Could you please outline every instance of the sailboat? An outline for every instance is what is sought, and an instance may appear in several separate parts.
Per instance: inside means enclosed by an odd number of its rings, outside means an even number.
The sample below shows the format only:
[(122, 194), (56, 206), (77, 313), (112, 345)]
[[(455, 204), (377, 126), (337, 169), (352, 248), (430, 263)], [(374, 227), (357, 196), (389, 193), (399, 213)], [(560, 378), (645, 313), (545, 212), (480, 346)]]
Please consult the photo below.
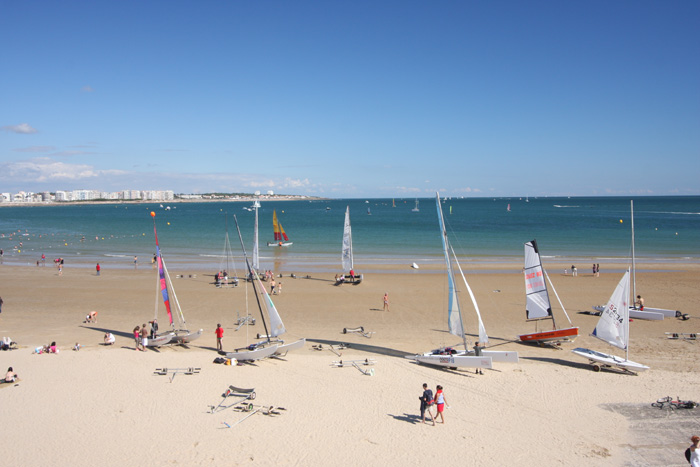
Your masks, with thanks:
[(415, 207), (410, 211), (414, 212), (418, 212), (420, 211), (419, 206), (419, 202), (417, 198), (415, 201)]
[(396, 207), (395, 203), (395, 199), (392, 198), (392, 208), (395, 208)]
[(342, 247), (341, 252), (341, 261), (344, 274), (343, 280), (338, 282), (338, 284), (345, 283), (345, 274), (350, 278), (349, 282), (352, 283), (357, 284), (361, 282), (363, 278), (361, 274), (356, 276), (354, 273), (354, 260), (353, 255), (352, 234), (349, 211), (349, 205), (346, 209), (343, 233)]
[[(681, 316), (681, 312), (677, 310), (654, 308), (644, 306), (643, 310), (636, 307), (634, 303), (630, 305), (629, 316), (634, 319), (657, 320), (662, 320), (666, 317), (677, 317)], [(632, 278), (632, 293), (633, 298), (636, 297), (636, 273), (635, 250), (634, 214), (633, 200), (630, 200), (631, 212), (631, 238)], [(592, 308), (598, 312), (602, 312), (604, 308), (603, 306), (595, 306)]]
[[(260, 280), (258, 275), (254, 274), (247, 256), (238, 224), (237, 219), (234, 214), (234, 218), (246, 263), (249, 276), (253, 278), (252, 283), (254, 292), (266, 334), (263, 336), (266, 340), (251, 345), (245, 350), (225, 353), (227, 358), (234, 358), (240, 361), (247, 361), (256, 360), (270, 356), (277, 356), (284, 355), (289, 351), (298, 349), (303, 347), (305, 343), (305, 339), (303, 338), (291, 343), (286, 344), (281, 340), (277, 338), (286, 332), (284, 325), (278, 312), (268, 293)], [(264, 315), (268, 317), (270, 328), (268, 329), (267, 322)], [(265, 307), (265, 313), (262, 312)]]
[(289, 240), (282, 226), (277, 217), (276, 210), (273, 210), (273, 218), (274, 242), (268, 242), (267, 245), (270, 246), (277, 246), (284, 247), (292, 245), (293, 243), (289, 241)]
[(600, 318), (592, 336), (621, 349), (625, 350), (625, 358), (584, 348), (577, 348), (572, 350), (573, 353), (588, 360), (596, 372), (603, 368), (617, 368), (631, 374), (649, 369), (649, 367), (629, 360), (629, 324), (630, 272), (629, 268), (619, 283), (601, 314)]
[[(544, 270), (541, 263), (541, 259), (536, 240), (525, 243), (525, 256), (524, 273), (526, 293), (526, 312), (528, 320), (552, 319), (553, 330), (520, 335), (520, 340), (524, 342), (550, 343), (575, 340), (578, 335), (579, 328), (573, 326), (549, 277)], [(549, 282), (571, 327), (558, 330), (551, 306), (545, 279)]]
[(507, 206), (507, 211), (510, 212), (511, 210), (511, 206), (509, 202)]
[(476, 300), (463, 272), (455, 254), (449, 243), (440, 201), (439, 193), (436, 193), (436, 202), (444, 254), (446, 263), (448, 283), (448, 326), (450, 334), (463, 338), (464, 351), (459, 351), (451, 347), (442, 347), (425, 353), (421, 355), (407, 356), (408, 358), (424, 364), (452, 367), (492, 368), (492, 361), (511, 362), (518, 362), (518, 352), (492, 351), (484, 350), (479, 358), (474, 353), (469, 351), (463, 326), (462, 316), (458, 293), (455, 283), (455, 273), (453, 265), (457, 267), (474, 306), (478, 318), (479, 340), (482, 344), (488, 343), (488, 336), (484, 327)]
[[(155, 347), (167, 344), (184, 344), (192, 341), (200, 337), (204, 333), (202, 329), (195, 332), (190, 332), (186, 326), (185, 318), (171, 282), (159, 245), (157, 234), (155, 219), (155, 212), (150, 212), (154, 222), (154, 233), (156, 245), (156, 253), (158, 274), (157, 275), (157, 283), (168, 317), (171, 326), (171, 330), (153, 339), (148, 339), (147, 346), (153, 346)], [(173, 308), (171, 305), (170, 298), (171, 292), (174, 301), (176, 316), (180, 326), (177, 330), (174, 325), (173, 314)], [(158, 308), (158, 296), (156, 296), (156, 317)]]
[[(237, 274), (235, 270), (235, 264), (233, 261), (233, 256), (229, 239), (227, 216), (226, 219), (225, 239), (223, 252), (218, 271), (216, 285), (217, 287), (230, 286), (236, 287), (238, 284)], [(231, 277), (231, 266), (233, 266), (233, 274)]]

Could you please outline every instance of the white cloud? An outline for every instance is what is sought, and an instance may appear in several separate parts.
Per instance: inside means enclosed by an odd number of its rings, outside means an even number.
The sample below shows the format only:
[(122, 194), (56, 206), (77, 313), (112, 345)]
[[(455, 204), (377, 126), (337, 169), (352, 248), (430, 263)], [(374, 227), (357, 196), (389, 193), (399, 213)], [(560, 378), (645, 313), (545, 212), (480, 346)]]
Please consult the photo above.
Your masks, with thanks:
[(52, 160), (48, 158), (36, 158), (31, 160), (4, 163), (0, 165), (0, 179), (15, 184), (19, 182), (29, 183), (60, 182), (75, 181), (91, 179), (104, 175), (112, 176), (125, 174), (125, 172), (116, 170), (96, 170), (92, 166), (84, 164), (69, 164)]
[(9, 125), (1, 127), (5, 131), (14, 133), (23, 134), (28, 134), (37, 133), (38, 131), (26, 123), (22, 123), (17, 125)]

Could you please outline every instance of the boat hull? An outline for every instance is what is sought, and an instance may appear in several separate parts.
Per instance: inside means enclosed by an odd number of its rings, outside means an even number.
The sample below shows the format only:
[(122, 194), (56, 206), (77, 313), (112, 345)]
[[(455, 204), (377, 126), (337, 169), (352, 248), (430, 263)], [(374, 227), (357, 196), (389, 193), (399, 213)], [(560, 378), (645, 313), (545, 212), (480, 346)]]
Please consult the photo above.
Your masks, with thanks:
[(579, 327), (570, 327), (572, 328), (558, 329), (549, 331), (545, 331), (527, 334), (519, 335), (519, 339), (523, 342), (534, 343), (542, 343), (553, 342), (568, 341), (573, 342), (578, 336)]
[(305, 337), (294, 342), (287, 344), (277, 345), (277, 351), (274, 352), (274, 355), (278, 356), (279, 355), (285, 355), (287, 352), (300, 349), (304, 347), (305, 343)]
[(146, 347), (158, 347), (169, 344), (176, 335), (173, 333), (168, 333), (159, 336), (155, 338), (151, 338), (147, 339)]
[(589, 360), (589, 362), (598, 372), (602, 366), (603, 367), (618, 368), (628, 372), (635, 373), (648, 370), (648, 366), (635, 362), (623, 359), (614, 355), (583, 348), (577, 348), (572, 350), (573, 353), (585, 359)]
[[(645, 307), (644, 311), (631, 307), (629, 309), (629, 318), (633, 319), (656, 320), (663, 320), (665, 316), (662, 312), (654, 311), (650, 310), (662, 310), (660, 309), (651, 309)], [(593, 309), (600, 313), (606, 306), (594, 306)], [(675, 311), (673, 311), (673, 316), (675, 316)], [(669, 312), (672, 310), (665, 310)]]
[(172, 344), (185, 344), (193, 341), (200, 337), (203, 333), (203, 328), (195, 332), (192, 332), (185, 330), (176, 331), (172, 339), (169, 343)]
[(406, 356), (406, 358), (413, 360), (419, 363), (428, 365), (452, 368), (466, 367), (467, 368), (475, 368), (492, 369), (492, 358), (484, 356), (478, 357), (474, 356), (456, 355), (444, 355), (424, 354), (422, 355)]
[(239, 361), (254, 361), (262, 359), (268, 357), (272, 355), (277, 351), (278, 347), (277, 344), (269, 347), (260, 347), (253, 350), (245, 350), (234, 352), (227, 352), (226, 357), (230, 359), (235, 359)]
[(269, 246), (273, 246), (286, 247), (293, 245), (293, 242), (267, 242), (268, 247)]
[[(491, 358), (493, 362), (502, 363), (519, 363), (519, 357), (518, 352), (510, 351), (498, 351), (482, 350), (482, 356)], [(471, 356), (475, 353), (474, 352), (470, 352), (466, 355)]]

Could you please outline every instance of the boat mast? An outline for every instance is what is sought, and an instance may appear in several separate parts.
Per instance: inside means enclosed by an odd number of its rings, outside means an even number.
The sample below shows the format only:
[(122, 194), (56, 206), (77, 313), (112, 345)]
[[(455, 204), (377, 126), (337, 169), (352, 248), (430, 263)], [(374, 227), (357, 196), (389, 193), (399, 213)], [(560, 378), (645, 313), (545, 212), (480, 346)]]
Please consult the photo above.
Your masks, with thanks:
[[(453, 270), (449, 250), (449, 244), (440, 199), (439, 192), (436, 192), (436, 200), (438, 216), (442, 237), (442, 241), (447, 270), (449, 295), (448, 300), (448, 320), (449, 332), (454, 335), (458, 335), (462, 337), (465, 351), (468, 351), (466, 336), (463, 325), (460, 303), (457, 296)], [(451, 310), (454, 304), (456, 311)]]
[(634, 221), (634, 217), (633, 200), (630, 200), (631, 208), (631, 243), (632, 265), (632, 281), (633, 285), (632, 294), (633, 301), (636, 297), (636, 276), (635, 253), (635, 244)]
[(245, 247), (242, 238), (239, 225), (236, 217), (234, 213), (234, 219), (246, 263), (247, 268), (251, 279), (251, 281), (261, 317), (267, 338), (268, 342), (270, 342), (270, 338), (260, 301), (259, 295), (256, 288), (255, 283), (255, 278), (252, 271), (250, 263), (247, 256)]

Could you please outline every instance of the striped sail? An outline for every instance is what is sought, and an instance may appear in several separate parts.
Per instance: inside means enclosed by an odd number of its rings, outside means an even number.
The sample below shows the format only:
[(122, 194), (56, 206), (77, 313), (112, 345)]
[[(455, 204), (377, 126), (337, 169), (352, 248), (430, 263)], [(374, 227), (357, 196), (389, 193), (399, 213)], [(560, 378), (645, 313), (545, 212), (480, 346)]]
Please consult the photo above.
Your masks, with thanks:
[(454, 335), (465, 338), (460, 307), (455, 286), (453, 270), (449, 253), (449, 243), (446, 230), (440, 200), (439, 193), (436, 193), (436, 199), (438, 216), (441, 232), (442, 242), (447, 269), (448, 283), (448, 322), (449, 332)]
[(597, 325), (592, 334), (594, 337), (626, 351), (628, 345), (629, 333), (629, 307), (630, 285), (630, 272), (627, 270), (609, 300), (601, 314)]
[(343, 270), (347, 272), (353, 270), (353, 260), (352, 239), (350, 219), (349, 210), (349, 205), (346, 209), (344, 227), (343, 233), (342, 250), (342, 264)]
[(167, 313), (169, 320), (170, 325), (174, 324), (173, 323), (172, 313), (170, 303), (166, 278), (165, 275), (165, 268), (163, 260), (159, 246), (156, 228), (155, 219), (154, 220), (154, 233), (156, 245), (156, 253), (160, 287), (163, 300)]
[(552, 311), (546, 285), (544, 272), (541, 263), (540, 255), (538, 250), (536, 240), (525, 243), (525, 262), (523, 271), (524, 273), (526, 293), (526, 309), (527, 319), (539, 319), (552, 317)]
[(280, 242), (283, 240), (288, 242), (288, 238), (281, 224), (278, 220), (277, 214), (275, 209), (273, 212), (273, 218), (274, 240)]

